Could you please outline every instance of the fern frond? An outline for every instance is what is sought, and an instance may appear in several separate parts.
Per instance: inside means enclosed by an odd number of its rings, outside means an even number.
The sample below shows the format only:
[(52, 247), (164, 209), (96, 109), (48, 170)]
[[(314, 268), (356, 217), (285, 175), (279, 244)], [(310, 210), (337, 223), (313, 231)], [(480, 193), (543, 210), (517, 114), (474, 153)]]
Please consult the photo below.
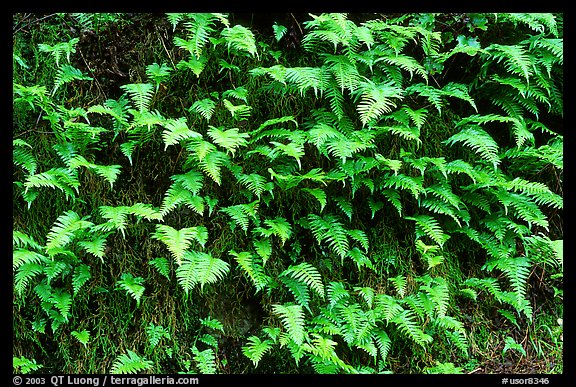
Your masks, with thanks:
[(220, 211), (225, 213), (233, 219), (235, 224), (240, 226), (245, 233), (247, 233), (249, 224), (251, 218), (255, 223), (257, 220), (256, 211), (260, 201), (257, 200), (251, 203), (234, 205), (222, 208)]
[(198, 78), (199, 78), (205, 67), (208, 60), (206, 56), (203, 55), (199, 57), (192, 57), (188, 60), (182, 60), (175, 66), (179, 69), (189, 69)]
[(313, 214), (308, 215), (309, 226), (312, 231), (314, 236), (319, 243), (327, 241), (332, 250), (338, 254), (343, 260), (349, 250), (348, 233), (336, 216), (328, 214), (323, 217)]
[(29, 175), (34, 175), (37, 168), (37, 162), (35, 157), (32, 152), (32, 146), (23, 140), (19, 139), (13, 139), (13, 147), (12, 156), (14, 164), (23, 167), (27, 171)]
[(296, 344), (300, 345), (304, 342), (305, 334), (305, 320), (301, 305), (287, 304), (273, 304), (272, 307), (273, 312), (280, 317), (285, 328), (290, 337)]
[(492, 137), (478, 125), (472, 125), (462, 130), (448, 139), (443, 141), (443, 143), (450, 145), (460, 142), (469, 147), (476, 153), (482, 157), (485, 160), (491, 163), (494, 167), (496, 169), (500, 162), (500, 159), (498, 155), (498, 145)]
[(394, 317), (391, 322), (395, 323), (400, 331), (420, 345), (424, 347), (428, 344), (433, 341), (433, 338), (429, 335), (423, 332), (421, 328), (419, 328), (414, 320), (414, 314), (408, 310), (404, 310), (404, 311)]
[(221, 34), (229, 50), (231, 49), (237, 52), (246, 52), (252, 56), (258, 58), (258, 54), (254, 34), (247, 28), (238, 24), (233, 27), (229, 27), (222, 30)]
[(112, 366), (110, 373), (115, 374), (135, 374), (142, 371), (152, 369), (153, 365), (153, 362), (145, 358), (140, 356), (131, 350), (127, 350), (127, 354), (123, 354), (117, 357)]
[(128, 94), (138, 110), (141, 113), (148, 111), (150, 106), (151, 101), (155, 90), (154, 85), (147, 83), (139, 83), (135, 84), (128, 84), (120, 86), (122, 90), (128, 93)]
[(196, 284), (200, 284), (201, 291), (204, 285), (218, 282), (223, 279), (230, 269), (230, 265), (226, 262), (207, 253), (192, 251), (186, 251), (180, 265), (176, 270), (178, 281), (185, 291), (191, 290)]
[(265, 339), (263, 342), (258, 336), (250, 336), (247, 340), (248, 342), (242, 349), (243, 354), (251, 360), (256, 368), (264, 355), (272, 349), (272, 341)]
[(167, 225), (157, 224), (156, 227), (156, 232), (151, 236), (154, 238), (164, 243), (172, 255), (178, 265), (182, 264), (182, 259), (187, 249), (190, 247), (192, 240), (196, 240), (203, 248), (208, 238), (208, 233), (206, 227), (202, 226), (196, 226), (184, 228), (177, 230)]
[(43, 273), (44, 271), (44, 265), (34, 262), (20, 264), (14, 276), (14, 289), (17, 294), (20, 295), (25, 291), (29, 283), (32, 278)]
[(256, 288), (256, 292), (263, 290), (269, 283), (271, 279), (269, 276), (264, 273), (264, 269), (262, 265), (254, 259), (254, 256), (249, 252), (242, 252), (238, 253), (234, 250), (230, 250), (229, 254), (233, 256), (240, 266), (253, 282)]
[(54, 95), (58, 88), (60, 88), (63, 84), (71, 82), (75, 80), (92, 80), (92, 78), (83, 74), (82, 71), (70, 65), (64, 65), (59, 67), (55, 78), (55, 84), (51, 94)]
[(87, 221), (87, 217), (82, 218), (75, 212), (70, 210), (59, 216), (47, 236), (47, 242), (45, 247), (48, 254), (52, 255), (52, 253), (57, 249), (66, 246), (73, 238), (75, 233), (95, 225), (91, 222)]
[(194, 359), (201, 374), (216, 374), (216, 357), (213, 348), (209, 348), (200, 352), (195, 345), (191, 348), (194, 355)]
[(144, 292), (145, 288), (143, 285), (145, 279), (141, 277), (135, 277), (129, 273), (123, 273), (120, 280), (117, 280), (116, 283), (119, 287), (127, 292), (130, 296), (136, 300), (138, 307), (140, 304), (140, 300)]
[(72, 331), (71, 334), (73, 336), (85, 347), (86, 347), (90, 339), (90, 332), (85, 329), (79, 332), (77, 331)]
[(164, 338), (170, 339), (170, 335), (168, 331), (162, 326), (157, 326), (151, 322), (147, 325), (145, 330), (148, 337), (148, 341), (152, 349), (156, 347), (160, 342)]
[(320, 212), (322, 212), (325, 207), (327, 203), (327, 196), (325, 192), (325, 191), (320, 188), (302, 188), (301, 190), (302, 192), (306, 192), (310, 194), (316, 198), (320, 204)]
[(25, 193), (27, 193), (30, 188), (36, 188), (45, 187), (56, 188), (65, 193), (67, 198), (74, 198), (79, 192), (80, 183), (75, 173), (67, 168), (52, 168), (44, 172), (31, 175), (29, 175), (24, 183)]
[(188, 128), (187, 121), (186, 117), (182, 117), (177, 119), (170, 119), (164, 122), (162, 125), (166, 129), (162, 132), (162, 136), (165, 146), (164, 150), (166, 150), (168, 146), (172, 145), (177, 144), (182, 140), (193, 138), (200, 138), (203, 136), (201, 134)]
[(304, 283), (317, 293), (320, 297), (324, 298), (325, 294), (324, 290), (324, 286), (322, 282), (322, 276), (318, 270), (312, 265), (306, 262), (303, 262), (297, 265), (292, 265), (281, 273), (281, 276), (289, 276), (295, 279)]
[(360, 99), (357, 110), (360, 115), (361, 121), (364, 127), (369, 122), (378, 118), (384, 114), (388, 113), (397, 106), (394, 99), (402, 100), (404, 96), (404, 91), (390, 83), (375, 84), (367, 78), (366, 81), (360, 83), (358, 90), (358, 95)]
[(169, 280), (170, 280), (169, 269), (169, 264), (167, 259), (162, 257), (158, 257), (151, 260), (147, 263), (152, 266), (162, 275)]
[(74, 295), (78, 294), (80, 289), (87, 281), (91, 279), (92, 276), (90, 272), (90, 266), (84, 264), (80, 264), (74, 268), (74, 273), (72, 279), (73, 291)]
[(402, 174), (395, 175), (389, 175), (384, 177), (380, 184), (381, 188), (391, 188), (407, 190), (418, 200), (420, 193), (425, 191), (423, 186), (424, 180), (422, 176), (413, 177)]
[(434, 218), (430, 216), (426, 215), (414, 215), (416, 216), (406, 217), (404, 218), (408, 220), (412, 220), (416, 222), (416, 228), (417, 240), (420, 235), (426, 235), (432, 239), (437, 244), (442, 247), (446, 241), (451, 236), (444, 234), (444, 233), (438, 221)]
[(206, 98), (201, 100), (195, 101), (192, 105), (188, 110), (193, 111), (199, 114), (208, 121), (210, 120), (213, 115), (215, 111), (216, 106), (216, 102), (209, 98)]

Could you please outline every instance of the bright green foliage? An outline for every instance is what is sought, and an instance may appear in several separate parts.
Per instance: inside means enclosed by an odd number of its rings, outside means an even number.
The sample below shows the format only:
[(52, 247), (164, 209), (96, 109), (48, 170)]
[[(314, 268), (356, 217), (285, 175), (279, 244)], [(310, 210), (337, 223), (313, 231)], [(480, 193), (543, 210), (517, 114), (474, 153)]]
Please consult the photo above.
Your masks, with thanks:
[(144, 358), (140, 356), (136, 353), (130, 350), (127, 350), (127, 354), (123, 354), (118, 356), (110, 369), (110, 373), (115, 374), (135, 374), (145, 370), (151, 369), (153, 365), (153, 362)]
[[(26, 373), (43, 369), (29, 355), (52, 369), (81, 373), (263, 373), (466, 373), (494, 357), (494, 342), (501, 342), (496, 356), (511, 357), (510, 349), (533, 361), (545, 348), (561, 352), (561, 336), (538, 328), (544, 318), (562, 314), (563, 108), (563, 15), (546, 13), (291, 14), (288, 20), (244, 20), (245, 14), (168, 13), (163, 23), (140, 24), (150, 16), (114, 14), (58, 14), (55, 23), (36, 23), (26, 14), (15, 14), (13, 62), (13, 229), (14, 349), (13, 370)], [(87, 350), (99, 354), (99, 362), (86, 358)]]

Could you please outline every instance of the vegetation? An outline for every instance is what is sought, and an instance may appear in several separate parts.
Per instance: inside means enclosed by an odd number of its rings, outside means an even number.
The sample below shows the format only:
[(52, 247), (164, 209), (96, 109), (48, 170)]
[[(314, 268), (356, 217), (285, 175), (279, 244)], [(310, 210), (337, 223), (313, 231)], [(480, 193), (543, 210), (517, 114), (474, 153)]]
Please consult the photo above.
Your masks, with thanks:
[(13, 368), (18, 373), (551, 373), (563, 373), (563, 190), (563, 14), (357, 14), (255, 15), (202, 13), (138, 14), (14, 14), (13, 24)]

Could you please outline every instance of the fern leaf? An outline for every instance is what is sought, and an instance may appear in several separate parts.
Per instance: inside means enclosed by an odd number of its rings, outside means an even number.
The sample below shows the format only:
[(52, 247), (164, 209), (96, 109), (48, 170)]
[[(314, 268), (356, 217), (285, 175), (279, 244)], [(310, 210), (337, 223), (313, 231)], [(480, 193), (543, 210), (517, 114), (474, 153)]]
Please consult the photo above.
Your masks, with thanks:
[(414, 320), (414, 315), (410, 310), (405, 310), (394, 317), (391, 321), (397, 325), (399, 330), (407, 336), (423, 347), (427, 344), (433, 341), (433, 338), (429, 335), (423, 332), (421, 328), (419, 328)]
[(178, 265), (182, 264), (182, 259), (187, 249), (190, 247), (192, 240), (195, 240), (203, 247), (207, 241), (208, 235), (206, 227), (202, 226), (194, 226), (177, 230), (167, 225), (157, 224), (156, 227), (156, 232), (151, 236), (154, 238), (164, 243), (172, 255)]
[(460, 142), (469, 147), (478, 154), (485, 160), (493, 164), (495, 170), (501, 161), (498, 155), (498, 146), (494, 139), (485, 131), (480, 127), (475, 124), (464, 129), (443, 142), (449, 145), (453, 145), (455, 143)]
[(289, 276), (304, 283), (317, 293), (322, 299), (325, 295), (324, 288), (322, 281), (322, 276), (318, 270), (313, 266), (307, 262), (303, 262), (297, 265), (292, 265), (287, 269), (282, 272), (281, 276)]
[(209, 348), (200, 352), (195, 345), (192, 348), (192, 352), (194, 355), (194, 359), (201, 374), (216, 374), (216, 359), (213, 348)]
[(253, 282), (256, 288), (256, 292), (263, 290), (268, 284), (270, 282), (271, 278), (264, 273), (264, 267), (255, 260), (253, 255), (249, 252), (242, 252), (238, 253), (234, 250), (230, 250), (229, 254), (233, 256), (240, 266)]
[(230, 265), (226, 262), (218, 258), (213, 257), (209, 254), (195, 251), (186, 251), (181, 262), (176, 270), (176, 274), (178, 282), (187, 293), (199, 283), (202, 291), (204, 285), (217, 282), (223, 278), (229, 271)]
[(258, 336), (250, 336), (247, 340), (248, 342), (242, 349), (243, 354), (251, 360), (255, 367), (257, 367), (263, 356), (272, 349), (272, 342), (266, 338), (263, 342)]
[(145, 358), (140, 356), (131, 350), (127, 350), (127, 354), (123, 354), (117, 357), (112, 366), (110, 373), (115, 374), (135, 374), (142, 371), (152, 369), (153, 365), (153, 362), (148, 360)]
[(149, 110), (150, 105), (154, 92), (154, 85), (147, 83), (138, 83), (136, 84), (128, 84), (120, 86), (124, 91), (128, 93), (132, 101), (140, 113), (145, 112)]
[(79, 332), (77, 331), (72, 331), (71, 334), (73, 336), (85, 347), (86, 347), (90, 339), (90, 332), (85, 329)]
[(358, 91), (359, 90), (360, 101), (357, 107), (363, 127), (369, 122), (376, 119), (382, 115), (388, 113), (397, 106), (393, 99), (402, 99), (404, 91), (390, 83), (376, 84), (369, 80), (365, 82), (360, 83)]
[(284, 276), (280, 276), (279, 279), (288, 289), (293, 295), (298, 304), (310, 311), (310, 294), (309, 289), (306, 284), (299, 281), (290, 277)]
[(77, 265), (74, 270), (74, 273), (72, 278), (72, 282), (74, 295), (78, 294), (81, 287), (92, 277), (90, 271), (90, 266), (83, 264)]
[(193, 103), (189, 110), (189, 111), (193, 111), (199, 114), (208, 121), (209, 121), (215, 112), (216, 104), (213, 100), (209, 98), (204, 98), (206, 99), (199, 100)]
[(325, 191), (320, 188), (302, 188), (301, 190), (302, 192), (306, 192), (310, 194), (316, 198), (320, 204), (320, 212), (322, 212), (325, 207), (327, 203), (327, 196), (325, 192)]
[(29, 283), (32, 278), (43, 273), (44, 271), (44, 265), (34, 262), (28, 262), (20, 265), (17, 270), (14, 276), (14, 283), (15, 281), (14, 289), (17, 294), (20, 295), (25, 291)]
[(186, 183), (190, 187), (195, 188), (197, 186), (190, 185), (191, 182), (186, 180), (187, 178), (182, 175), (174, 175), (170, 177), (175, 181), (166, 192), (161, 205), (159, 213), (159, 217), (164, 217), (172, 210), (181, 205), (185, 205), (192, 210), (196, 212), (201, 216), (204, 212), (204, 199), (201, 197), (194, 194), (184, 187)]
[(242, 228), (245, 233), (247, 233), (249, 224), (251, 219), (256, 220), (256, 210), (258, 206), (259, 202), (258, 200), (248, 204), (242, 204), (229, 206), (221, 209), (220, 212), (223, 212), (230, 216), (234, 221), (234, 223)]
[(162, 135), (165, 146), (164, 150), (166, 150), (168, 146), (172, 145), (177, 144), (182, 140), (193, 138), (200, 138), (203, 136), (201, 134), (192, 130), (188, 128), (185, 116), (177, 119), (171, 119), (167, 121), (162, 125), (167, 129), (163, 131)]
[(334, 215), (325, 215), (323, 218), (311, 213), (308, 217), (310, 229), (312, 230), (313, 234), (319, 243), (327, 241), (330, 247), (343, 259), (346, 255), (349, 249), (348, 234), (346, 230)]
[(169, 280), (170, 280), (169, 269), (169, 264), (167, 259), (162, 257), (151, 259), (148, 263), (152, 266), (162, 275)]
[(120, 281), (119, 279), (116, 283), (119, 287), (127, 292), (130, 296), (136, 300), (138, 307), (140, 304), (140, 300), (144, 292), (145, 288), (142, 284), (144, 283), (144, 279), (141, 277), (135, 277), (129, 273), (122, 273)]
[(426, 215), (416, 215), (412, 217), (405, 217), (405, 219), (416, 221), (417, 239), (419, 234), (423, 234), (428, 236), (437, 244), (442, 247), (445, 242), (450, 236), (445, 234), (436, 219), (430, 216)]
[(58, 217), (54, 225), (51, 229), (47, 236), (46, 251), (50, 254), (54, 252), (58, 248), (66, 246), (73, 238), (75, 233), (90, 227), (94, 224), (88, 221), (87, 222), (87, 217), (81, 218), (75, 211), (66, 211), (65, 213)]
[(258, 58), (256, 43), (254, 35), (249, 29), (243, 26), (239, 25), (235, 25), (234, 27), (229, 27), (222, 30), (221, 34), (225, 41), (229, 50), (231, 49), (237, 52), (246, 52), (252, 56), (256, 56)]
[(279, 237), (281, 241), (281, 245), (284, 245), (287, 240), (289, 239), (292, 234), (292, 227), (290, 223), (286, 219), (282, 217), (278, 217), (271, 219), (267, 219), (263, 222), (269, 227), (270, 233)]
[(241, 133), (238, 128), (235, 128), (224, 130), (222, 128), (218, 128), (211, 126), (207, 133), (210, 138), (217, 144), (225, 148), (227, 152), (234, 154), (237, 148), (244, 146), (248, 143), (247, 138), (249, 138), (249, 134), (245, 133)]
[(288, 304), (283, 305), (279, 304), (272, 304), (272, 311), (280, 317), (285, 328), (290, 337), (296, 344), (300, 345), (304, 342), (305, 334), (305, 323), (304, 314), (300, 305)]

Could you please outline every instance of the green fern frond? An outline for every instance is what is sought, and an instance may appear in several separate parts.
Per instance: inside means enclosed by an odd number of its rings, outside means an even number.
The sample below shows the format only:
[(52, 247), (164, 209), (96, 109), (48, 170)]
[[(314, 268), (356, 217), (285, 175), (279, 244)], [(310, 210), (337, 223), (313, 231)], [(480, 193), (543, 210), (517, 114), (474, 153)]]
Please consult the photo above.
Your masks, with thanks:
[(394, 317), (391, 321), (397, 325), (398, 329), (402, 332), (407, 336), (423, 347), (426, 347), (426, 345), (433, 341), (433, 338), (429, 335), (423, 332), (421, 328), (419, 328), (414, 320), (415, 316), (410, 310), (405, 310)]
[(52, 255), (53, 252), (57, 249), (65, 246), (70, 243), (76, 233), (94, 225), (93, 223), (86, 220), (88, 217), (81, 218), (76, 212), (69, 210), (58, 217), (47, 236), (47, 242), (45, 247), (48, 254)]
[[(184, 187), (184, 183), (179, 179), (173, 179), (175, 181), (166, 192), (165, 196), (163, 199), (160, 209), (159, 216), (163, 218), (172, 210), (182, 205), (186, 205), (186, 206), (200, 215), (204, 213), (205, 206), (203, 198), (194, 194)], [(183, 175), (175, 175), (171, 178), (178, 176), (185, 176)]]
[(209, 348), (200, 352), (195, 345), (192, 348), (192, 352), (194, 355), (194, 359), (201, 374), (217, 374), (216, 361), (216, 357), (213, 348)]
[(308, 286), (304, 283), (300, 281), (290, 277), (284, 276), (280, 276), (279, 279), (288, 289), (293, 295), (297, 303), (311, 312), (310, 305), (310, 292)]
[(216, 108), (216, 102), (209, 98), (206, 98), (201, 100), (195, 101), (192, 105), (188, 110), (193, 111), (199, 114), (208, 121), (212, 118)]
[(225, 213), (231, 217), (236, 225), (240, 226), (245, 233), (247, 233), (249, 224), (251, 218), (255, 223), (257, 220), (256, 211), (260, 201), (257, 200), (251, 203), (234, 205), (222, 208), (220, 211)]
[(285, 328), (290, 337), (296, 344), (301, 345), (304, 341), (306, 332), (305, 329), (305, 320), (302, 306), (288, 303), (289, 304), (273, 304), (272, 307), (273, 312), (280, 317)]
[(248, 276), (254, 284), (256, 288), (256, 292), (263, 290), (268, 285), (271, 280), (269, 276), (264, 273), (264, 269), (262, 265), (255, 259), (252, 253), (248, 252), (241, 252), (239, 253), (233, 250), (229, 250), (229, 254), (233, 256), (240, 266)]
[(339, 255), (343, 260), (349, 250), (348, 233), (336, 216), (328, 214), (323, 217), (313, 214), (308, 215), (309, 226), (312, 231), (314, 236), (319, 243), (326, 241), (333, 251)]
[(146, 326), (145, 330), (148, 337), (148, 343), (150, 344), (150, 348), (155, 348), (160, 342), (164, 338), (170, 339), (170, 334), (167, 329), (162, 326), (161, 325), (157, 326), (151, 322)]
[(145, 279), (141, 277), (135, 277), (129, 273), (123, 273), (120, 280), (117, 280), (116, 283), (119, 287), (121, 289), (125, 290), (130, 296), (136, 300), (138, 306), (140, 305), (140, 301), (145, 289), (143, 285)]
[(304, 283), (317, 293), (322, 299), (325, 295), (324, 288), (322, 281), (322, 276), (318, 270), (312, 265), (306, 262), (303, 262), (297, 265), (292, 265), (281, 273), (281, 276), (289, 276), (295, 279)]
[(29, 175), (34, 175), (36, 171), (38, 165), (35, 157), (32, 152), (32, 146), (23, 140), (19, 139), (13, 139), (13, 149), (12, 154), (13, 162), (15, 165), (23, 167), (27, 171)]
[(397, 106), (394, 99), (402, 100), (404, 96), (404, 91), (390, 83), (384, 83), (376, 84), (367, 79), (363, 82), (361, 82), (358, 88), (358, 96), (360, 100), (357, 108), (363, 127), (369, 122), (378, 118), (384, 114), (388, 113)]
[(247, 138), (249, 138), (249, 134), (245, 133), (241, 133), (238, 128), (234, 128), (225, 130), (211, 126), (207, 133), (210, 138), (217, 144), (225, 148), (227, 152), (234, 154), (237, 148), (244, 146), (248, 144)]
[(238, 24), (233, 27), (229, 27), (222, 30), (221, 34), (225, 41), (229, 50), (231, 49), (236, 52), (246, 52), (252, 56), (258, 58), (258, 54), (256, 45), (256, 41), (253, 33), (247, 28)]
[(202, 291), (204, 285), (218, 282), (223, 279), (230, 269), (230, 265), (226, 262), (218, 258), (213, 257), (207, 253), (192, 251), (187, 251), (183, 254), (183, 258), (176, 270), (176, 274), (178, 281), (187, 294), (191, 290), (198, 284), (199, 284)]
[(406, 95), (417, 94), (421, 97), (425, 97), (438, 111), (438, 113), (441, 113), (441, 110), (444, 105), (443, 98), (444, 94), (441, 89), (436, 88), (422, 83), (419, 83), (408, 86), (405, 90)]
[(100, 215), (108, 221), (103, 224), (99, 225), (102, 230), (106, 231), (110, 231), (114, 229), (120, 230), (124, 238), (125, 236), (124, 231), (126, 227), (127, 216), (129, 212), (127, 206), (119, 206), (115, 207), (109, 206), (100, 206), (99, 211)]
[(199, 166), (202, 170), (205, 173), (216, 183), (219, 185), (221, 184), (222, 167), (230, 165), (230, 159), (227, 153), (222, 152), (218, 151), (212, 151), (205, 156), (200, 162), (199, 160)]
[(494, 166), (495, 170), (500, 163), (500, 159), (498, 155), (498, 145), (492, 137), (478, 125), (472, 125), (462, 130), (448, 139), (443, 141), (443, 143), (450, 145), (460, 142), (469, 147), (476, 153), (482, 157), (485, 160), (491, 163)]
[(165, 129), (162, 133), (162, 136), (165, 146), (164, 150), (166, 150), (168, 146), (172, 145), (177, 144), (182, 140), (193, 138), (200, 138), (203, 136), (201, 134), (188, 128), (187, 121), (186, 117), (182, 117), (177, 119), (170, 119), (166, 121), (162, 124)]
[(146, 358), (140, 356), (131, 350), (127, 350), (127, 354), (123, 354), (117, 357), (113, 364), (111, 368), (110, 373), (115, 374), (135, 374), (145, 370), (149, 370), (153, 368), (154, 363)]
[(251, 360), (255, 367), (257, 367), (263, 356), (272, 349), (272, 341), (265, 339), (263, 342), (258, 336), (250, 336), (247, 340), (248, 343), (242, 347), (243, 354)]
[(90, 266), (84, 264), (80, 264), (74, 268), (74, 273), (72, 279), (73, 291), (74, 295), (78, 294), (78, 293), (81, 288), (87, 281), (91, 279), (92, 276), (90, 272)]
[(164, 243), (172, 255), (178, 265), (182, 265), (182, 259), (186, 251), (190, 246), (193, 240), (197, 241), (203, 248), (208, 238), (208, 233), (206, 227), (202, 226), (196, 226), (184, 228), (177, 230), (167, 225), (157, 224), (156, 227), (156, 232), (151, 236), (154, 238)]
[(86, 347), (90, 339), (90, 332), (85, 329), (79, 332), (77, 331), (72, 331), (71, 334), (73, 336), (85, 347)]
[(189, 69), (198, 78), (199, 78), (205, 67), (208, 61), (207, 57), (203, 56), (197, 57), (192, 57), (188, 60), (182, 60), (175, 66), (179, 69)]
[(139, 83), (135, 84), (128, 84), (120, 86), (122, 90), (128, 93), (128, 94), (138, 110), (141, 113), (148, 111), (150, 106), (151, 101), (155, 90), (154, 85), (147, 83)]
[(13, 356), (13, 369), (14, 373), (26, 374), (42, 369), (43, 365), (37, 363), (35, 359), (28, 359), (24, 356), (18, 357)]
[(316, 198), (320, 204), (320, 212), (322, 212), (325, 207), (327, 203), (327, 196), (325, 192), (325, 191), (320, 188), (302, 188), (301, 190), (302, 192), (306, 192), (310, 194)]
[(150, 80), (152, 80), (156, 85), (156, 93), (158, 90), (159, 84), (165, 81), (169, 78), (170, 74), (173, 69), (167, 65), (163, 63), (160, 65), (155, 62), (154, 63), (146, 67), (146, 74)]
[(244, 185), (255, 195), (259, 198), (264, 191), (269, 191), (268, 186), (268, 182), (269, 183), (265, 177), (260, 175), (256, 173), (246, 174), (241, 173), (236, 176), (239, 182)]
[(151, 260), (147, 263), (152, 266), (162, 275), (169, 280), (170, 280), (169, 269), (169, 263), (167, 259), (162, 257), (158, 257)]
[(59, 67), (55, 78), (55, 84), (51, 94), (54, 95), (57, 90), (65, 83), (69, 83), (75, 80), (92, 80), (92, 78), (83, 74), (82, 71), (70, 65), (64, 65)]
[(523, 76), (528, 84), (530, 77), (533, 73), (533, 69), (534, 65), (529, 54), (528, 54), (524, 48), (518, 45), (502, 45), (494, 43), (484, 48), (490, 58), (495, 59), (498, 63), (503, 61), (504, 65), (508, 72)]
[(408, 220), (412, 220), (416, 222), (416, 240), (422, 235), (426, 235), (432, 239), (435, 243), (442, 247), (446, 241), (450, 236), (445, 234), (442, 229), (438, 221), (434, 217), (426, 215), (417, 215), (404, 218)]
[(34, 262), (28, 262), (20, 265), (17, 270), (14, 276), (14, 289), (17, 295), (21, 295), (26, 289), (31, 279), (43, 273), (44, 271), (44, 265)]
[(418, 200), (420, 193), (424, 192), (425, 188), (423, 187), (424, 179), (422, 176), (413, 177), (402, 174), (398, 174), (396, 175), (389, 175), (384, 177), (380, 184), (381, 188), (390, 188), (407, 190)]
[(31, 175), (29, 175), (24, 183), (24, 184), (26, 194), (30, 188), (39, 188), (43, 187), (56, 188), (65, 193), (67, 198), (75, 198), (79, 191), (78, 189), (80, 185), (78, 178), (75, 173), (67, 168), (52, 168), (44, 172)]
[(41, 265), (45, 264), (49, 261), (48, 257), (34, 251), (29, 250), (24, 248), (15, 248), (12, 253), (13, 257), (13, 267), (14, 271), (23, 265), (28, 264), (32, 264), (30, 263)]
[(276, 218), (264, 220), (264, 224), (269, 227), (269, 231), (271, 235), (275, 235), (279, 237), (281, 241), (281, 246), (283, 246), (287, 240), (291, 237), (292, 233), (292, 227), (290, 223), (286, 219), (282, 217), (276, 217)]

